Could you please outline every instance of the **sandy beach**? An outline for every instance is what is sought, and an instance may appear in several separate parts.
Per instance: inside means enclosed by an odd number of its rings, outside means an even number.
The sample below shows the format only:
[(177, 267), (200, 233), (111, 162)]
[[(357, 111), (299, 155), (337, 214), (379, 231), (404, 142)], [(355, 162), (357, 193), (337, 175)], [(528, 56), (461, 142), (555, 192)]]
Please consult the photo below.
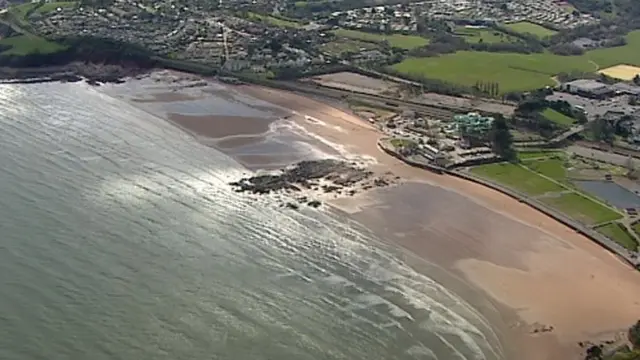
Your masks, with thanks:
[[(612, 339), (635, 322), (640, 314), (640, 274), (588, 239), (541, 213), (503, 194), (471, 182), (410, 167), (381, 151), (376, 144), (381, 135), (373, 126), (354, 115), (327, 104), (292, 93), (251, 85), (229, 86), (230, 93), (239, 93), (291, 111), (287, 120), (296, 131), (304, 130), (322, 151), (318, 156), (331, 154), (367, 162), (372, 170), (380, 174), (390, 172), (403, 179), (400, 185), (359, 193), (355, 196), (332, 200), (330, 204), (376, 232), (381, 238), (446, 269), (486, 295), (502, 314), (498, 326), (514, 344), (514, 358), (541, 359), (581, 359), (579, 341)], [(293, 153), (275, 144), (266, 144), (261, 136), (270, 129), (271, 122), (249, 117), (224, 118), (231, 115), (204, 115), (192, 116), (165, 110), (168, 119), (200, 135), (221, 140), (219, 149), (241, 161), (259, 168), (261, 163), (267, 165), (290, 162), (312, 153)], [(553, 330), (542, 333), (533, 332), (543, 326)], [(296, 138), (286, 138), (282, 143), (300, 141)]]
[[(519, 319), (506, 325), (524, 336), (523, 346), (537, 350), (525, 353), (535, 359), (580, 358), (578, 341), (611, 339), (634, 322), (640, 313), (640, 274), (588, 239), (541, 213), (503, 194), (474, 183), (410, 167), (383, 153), (375, 144), (381, 135), (371, 125), (352, 115), (313, 100), (277, 90), (248, 86), (242, 90), (253, 96), (293, 110), (300, 114), (295, 120), (311, 131), (333, 142), (347, 146), (349, 151), (373, 157), (378, 163), (372, 167), (381, 171), (388, 170), (412, 183), (363, 195), (364, 198), (338, 200), (333, 203), (390, 240), (398, 243), (412, 252), (461, 273), (471, 283), (484, 291), (497, 302), (512, 311)], [(552, 332), (526, 336), (538, 325), (553, 326)], [(304, 115), (320, 119), (322, 123), (306, 121)], [(335, 131), (338, 126), (344, 131)]]

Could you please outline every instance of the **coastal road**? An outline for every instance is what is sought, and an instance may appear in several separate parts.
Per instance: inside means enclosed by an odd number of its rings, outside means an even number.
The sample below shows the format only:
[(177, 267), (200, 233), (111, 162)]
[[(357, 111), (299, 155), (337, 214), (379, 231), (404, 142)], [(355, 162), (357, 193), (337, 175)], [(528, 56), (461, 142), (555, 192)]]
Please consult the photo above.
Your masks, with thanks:
[(370, 94), (355, 92), (333, 88), (323, 87), (315, 85), (310, 85), (297, 82), (285, 82), (279, 81), (273, 83), (277, 86), (291, 91), (336, 98), (346, 98), (377, 103), (384, 103), (385, 105), (398, 106), (399, 110), (406, 109), (415, 111), (419, 113), (423, 113), (438, 119), (450, 119), (456, 113), (466, 112), (472, 109), (464, 109), (442, 108), (413, 102), (405, 101), (400, 99)]
[[(578, 145), (572, 145), (567, 148), (567, 152), (580, 156), (591, 159), (608, 163), (620, 166), (627, 166), (628, 161), (629, 157), (617, 154), (596, 149), (594, 149)], [(633, 161), (638, 163), (638, 160)]]

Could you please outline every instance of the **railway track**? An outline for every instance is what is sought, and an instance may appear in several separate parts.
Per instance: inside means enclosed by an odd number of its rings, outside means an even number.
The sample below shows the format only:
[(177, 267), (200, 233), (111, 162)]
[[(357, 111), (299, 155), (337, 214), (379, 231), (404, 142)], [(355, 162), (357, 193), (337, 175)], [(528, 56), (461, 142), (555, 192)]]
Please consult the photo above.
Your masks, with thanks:
[(340, 99), (351, 99), (389, 107), (397, 108), (400, 110), (410, 110), (438, 119), (449, 119), (457, 113), (472, 111), (471, 109), (458, 109), (434, 106), (420, 103), (412, 102), (394, 98), (371, 94), (362, 93), (339, 89), (306, 84), (295, 82), (276, 82), (277, 87), (297, 92)]

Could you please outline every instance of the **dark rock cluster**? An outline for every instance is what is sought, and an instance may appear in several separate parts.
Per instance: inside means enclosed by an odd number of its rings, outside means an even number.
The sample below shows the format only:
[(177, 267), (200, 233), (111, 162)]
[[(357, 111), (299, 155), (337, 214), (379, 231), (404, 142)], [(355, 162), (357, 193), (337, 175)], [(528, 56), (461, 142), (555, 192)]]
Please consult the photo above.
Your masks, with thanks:
[[(304, 189), (317, 190), (327, 193), (343, 194), (353, 196), (357, 191), (354, 186), (359, 185), (364, 189), (390, 185), (390, 180), (382, 178), (373, 178), (374, 173), (359, 166), (354, 163), (331, 159), (315, 160), (303, 161), (285, 169), (279, 174), (264, 174), (241, 179), (230, 184), (238, 192), (249, 192), (255, 194), (265, 194), (282, 191), (289, 192), (297, 192)], [(317, 207), (321, 205), (320, 201), (307, 198), (305, 195), (297, 199), (298, 203), (305, 203), (310, 206)], [(288, 202), (285, 206), (297, 210), (297, 204)]]

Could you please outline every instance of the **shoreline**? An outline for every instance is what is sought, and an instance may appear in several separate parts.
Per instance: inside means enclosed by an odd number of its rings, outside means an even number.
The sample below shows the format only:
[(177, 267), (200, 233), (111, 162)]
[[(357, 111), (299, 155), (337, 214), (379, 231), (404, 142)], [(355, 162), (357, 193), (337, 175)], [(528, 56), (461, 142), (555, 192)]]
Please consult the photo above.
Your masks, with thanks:
[[(329, 105), (320, 104), (313, 100), (305, 100), (311, 105), (305, 106), (301, 96), (272, 89), (251, 86), (250, 95), (278, 103), (288, 103), (298, 112), (310, 111), (315, 112), (313, 116), (331, 124), (348, 125), (347, 131), (362, 132), (362, 139), (330, 131), (330, 126), (317, 126), (301, 119), (297, 120), (322, 136), (330, 137), (332, 141), (351, 145), (354, 151), (364, 152), (378, 160), (376, 167), (388, 170), (408, 181), (412, 180), (454, 192), (486, 209), (539, 232), (541, 245), (548, 246), (557, 247), (558, 254), (570, 247), (574, 260), (560, 260), (557, 254), (536, 254), (538, 251), (526, 249), (521, 252), (553, 257), (558, 274), (569, 271), (585, 282), (583, 290), (596, 296), (596, 292), (589, 283), (592, 278), (590, 274), (597, 271), (583, 265), (585, 274), (577, 274), (569, 267), (575, 262), (585, 262), (577, 259), (584, 257), (594, 263), (594, 268), (603, 267), (603, 272), (611, 271), (619, 274), (632, 289), (625, 297), (626, 315), (617, 317), (616, 321), (604, 321), (607, 325), (593, 318), (586, 322), (577, 320), (590, 314), (583, 312), (592, 305), (579, 309), (568, 318), (576, 318), (575, 325), (570, 321), (559, 325), (555, 324), (562, 311), (570, 307), (572, 295), (562, 301), (568, 304), (543, 311), (533, 319), (527, 316), (529, 325), (537, 323), (554, 327), (554, 331), (540, 335), (563, 339), (562, 343), (574, 349), (574, 354), (580, 350), (576, 348), (578, 341), (601, 340), (606, 339), (607, 335), (613, 336), (628, 327), (640, 309), (632, 294), (640, 294), (640, 287), (634, 284), (640, 279), (636, 270), (630, 269), (617, 257), (565, 225), (529, 206), (491, 188), (452, 176), (435, 174), (411, 167), (386, 154), (381, 156), (382, 152), (377, 146), (376, 142), (380, 135), (374, 128), (350, 115), (335, 109), (326, 109)], [(452, 267), (459, 271), (473, 284), (482, 289), (494, 299), (512, 309), (520, 309), (524, 307), (545, 307), (546, 303), (538, 305), (533, 301), (516, 296), (497, 279), (509, 277), (512, 265), (496, 273), (495, 261), (488, 261), (477, 256), (469, 256), (469, 261), (462, 259), (455, 261)], [(546, 270), (551, 266), (542, 264), (528, 270), (533, 274), (541, 274), (552, 283), (556, 276)], [(560, 295), (571, 289), (559, 290), (564, 286), (575, 282), (566, 278), (561, 287), (539, 284), (539, 289), (552, 288)], [(620, 293), (619, 283), (611, 284), (607, 279), (597, 281), (599, 286)], [(522, 289), (525, 284), (531, 283), (524, 271), (525, 278), (513, 282), (514, 288), (517, 283), (524, 293), (528, 293), (535, 299), (531, 289)], [(608, 307), (607, 299), (600, 299), (595, 309), (601, 310)], [(425, 245), (414, 244), (408, 249), (419, 254), (419, 249)], [(367, 204), (354, 212), (366, 212)], [(338, 203), (343, 206), (354, 201), (346, 200)]]
[[(342, 147), (341, 155), (354, 154), (372, 160), (369, 167), (376, 174), (391, 173), (402, 178), (397, 186), (363, 192), (351, 197), (328, 199), (328, 205), (370, 228), (386, 242), (397, 246), (413, 256), (436, 263), (460, 277), (472, 288), (480, 291), (499, 308), (503, 318), (501, 328), (508, 338), (508, 347), (514, 343), (514, 355), (524, 349), (527, 357), (533, 359), (554, 358), (579, 359), (581, 350), (577, 342), (605, 340), (626, 329), (640, 311), (636, 298), (640, 297), (640, 279), (636, 270), (630, 270), (616, 257), (571, 229), (525, 204), (493, 189), (448, 175), (437, 175), (407, 165), (385, 153), (376, 145), (381, 134), (371, 125), (353, 115), (314, 99), (283, 91), (254, 85), (233, 85), (227, 89), (291, 111), (289, 120), (315, 136)], [(232, 151), (214, 146), (215, 139), (206, 139), (172, 121), (166, 115), (161, 117), (207, 146), (212, 146), (235, 159)], [(539, 294), (550, 293), (559, 299), (541, 299)], [(607, 319), (598, 318), (599, 312), (609, 309)], [(552, 327), (553, 331), (534, 331), (546, 328)]]
[(631, 252), (605, 236), (558, 211), (553, 209), (530, 197), (517, 191), (494, 182), (474, 175), (468, 171), (460, 169), (448, 169), (430, 164), (418, 164), (403, 156), (387, 146), (381, 143), (383, 139), (378, 141), (379, 147), (386, 153), (411, 166), (435, 173), (441, 175), (445, 174), (476, 183), (499, 192), (527, 205), (536, 210), (573, 229), (578, 233), (587, 237), (606, 250), (616, 255), (634, 269), (640, 269), (640, 260)]

